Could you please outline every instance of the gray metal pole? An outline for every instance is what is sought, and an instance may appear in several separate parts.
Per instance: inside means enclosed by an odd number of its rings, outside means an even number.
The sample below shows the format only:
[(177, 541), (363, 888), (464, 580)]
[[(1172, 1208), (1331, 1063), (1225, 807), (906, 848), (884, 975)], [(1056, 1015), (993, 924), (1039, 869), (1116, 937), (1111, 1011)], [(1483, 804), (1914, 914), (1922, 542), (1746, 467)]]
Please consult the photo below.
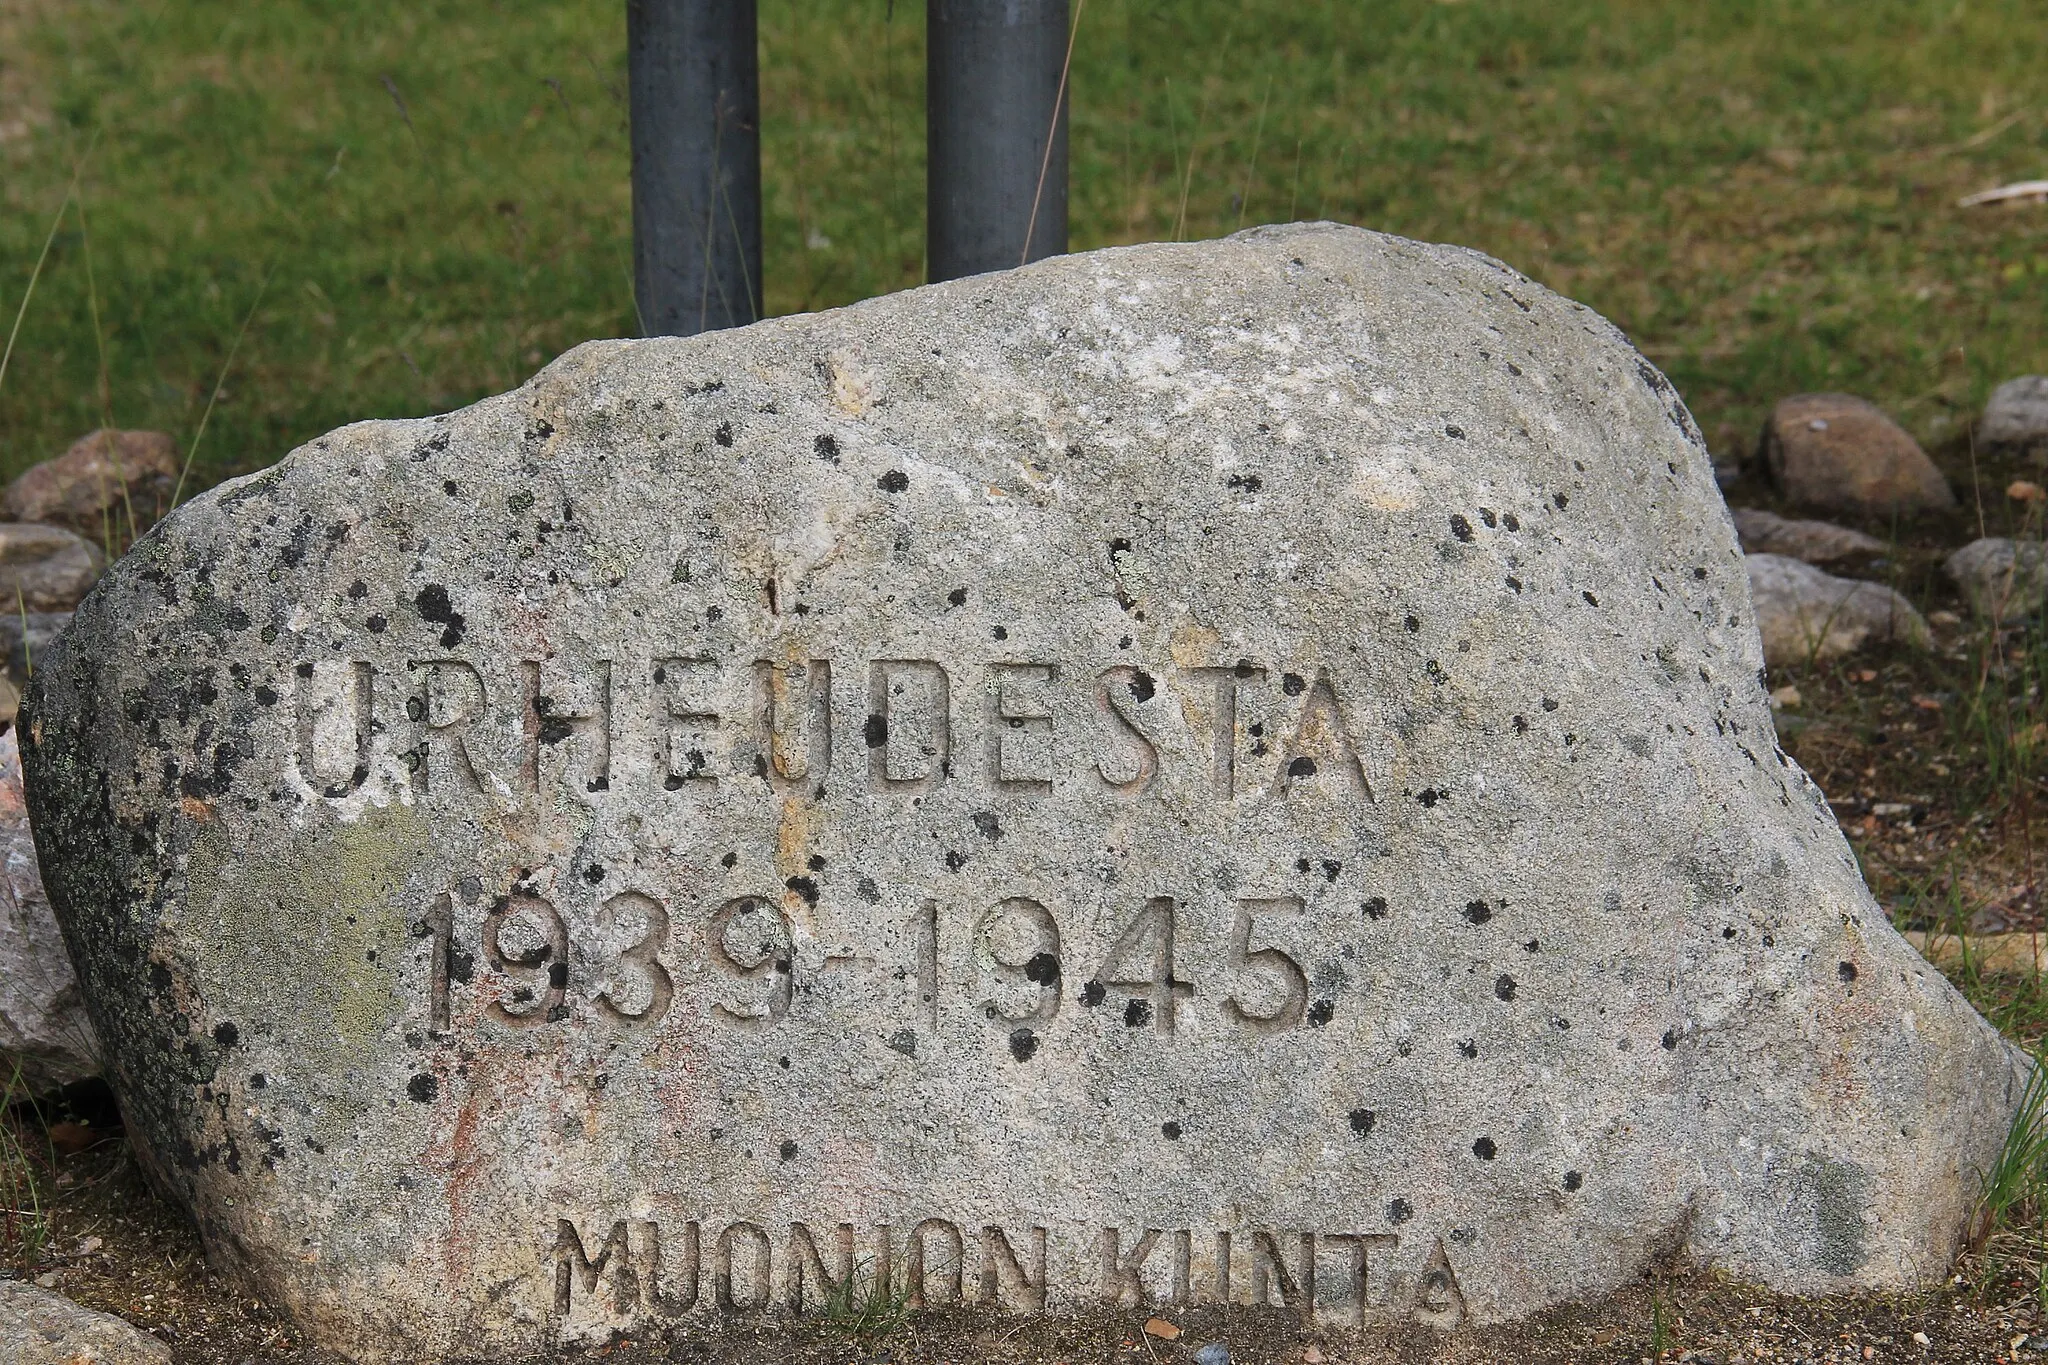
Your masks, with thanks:
[(1060, 88), (1068, 42), (1069, 0), (928, 0), (928, 183), (928, 274), (933, 282), (1007, 268), (1067, 251), (1067, 107)]
[(627, 0), (635, 286), (642, 329), (646, 335), (686, 335), (750, 323), (762, 317), (761, 191), (756, 0)]

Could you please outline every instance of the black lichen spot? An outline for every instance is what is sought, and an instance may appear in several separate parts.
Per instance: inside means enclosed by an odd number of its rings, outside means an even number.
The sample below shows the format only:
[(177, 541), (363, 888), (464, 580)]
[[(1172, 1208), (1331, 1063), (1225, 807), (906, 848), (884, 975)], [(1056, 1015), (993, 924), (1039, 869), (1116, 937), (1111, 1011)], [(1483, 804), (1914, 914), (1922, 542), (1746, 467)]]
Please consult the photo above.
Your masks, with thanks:
[(374, 614), (366, 619), (364, 624), (367, 630), (374, 634), (381, 634), (386, 630), (388, 623), (387, 618), (381, 614)]
[(1465, 433), (1462, 428), (1456, 425), (1447, 424), (1445, 428), (1445, 434), (1454, 439), (1465, 439)]
[(1564, 1173), (1562, 1183), (1564, 1189), (1569, 1192), (1576, 1192), (1583, 1186), (1583, 1178), (1581, 1173), (1575, 1170), (1570, 1170)]
[(1130, 693), (1136, 701), (1143, 703), (1150, 700), (1156, 694), (1156, 683), (1151, 675), (1141, 670), (1134, 670), (1129, 686)]
[(1474, 540), (1474, 532), (1468, 520), (1461, 514), (1451, 514), (1449, 521), (1452, 532), (1459, 541), (1469, 543)]
[(1028, 1027), (1021, 1027), (1012, 1031), (1009, 1037), (1009, 1048), (1012, 1055), (1019, 1063), (1029, 1062), (1038, 1050), (1039, 1040), (1036, 1034)]
[(806, 866), (812, 871), (822, 871), (826, 866), (826, 859), (820, 854), (811, 854), (806, 861)]
[(1361, 1140), (1371, 1134), (1377, 1117), (1372, 1110), (1360, 1108), (1350, 1111), (1348, 1119), (1351, 1130)]
[(856, 895), (863, 902), (872, 905), (878, 905), (881, 899), (878, 886), (872, 877), (859, 877), (856, 887)]
[(1411, 614), (1404, 617), (1404, 629), (1411, 634), (1419, 633), (1421, 625), (1419, 617)]
[(1314, 759), (1307, 756), (1299, 756), (1290, 761), (1287, 772), (1290, 778), (1303, 778), (1312, 776), (1316, 773), (1317, 769)]
[(1506, 530), (1513, 532), (1518, 532), (1520, 528), (1519, 518), (1511, 512), (1502, 514), (1502, 523)]
[(1081, 1004), (1090, 1007), (1100, 1006), (1106, 997), (1106, 986), (1099, 980), (1089, 980), (1083, 987), (1078, 997)]
[(968, 594), (966, 588), (957, 588), (948, 593), (947, 602), (954, 607), (963, 606), (966, 602)]
[(1722, 937), (1726, 940), (1733, 940), (1737, 935), (1737, 931), (1731, 926), (1723, 928)]
[(788, 889), (796, 892), (807, 906), (816, 906), (819, 896), (819, 889), (815, 880), (806, 876), (797, 876), (786, 879), (785, 885)]
[(993, 628), (991, 633), (993, 638), (999, 641), (1008, 639), (1008, 632), (1005, 626), (998, 625)]
[(1460, 1040), (1457, 1046), (1457, 1051), (1468, 1060), (1476, 1060), (1478, 1053), (1476, 1039)]
[(1334, 1016), (1334, 1001), (1324, 997), (1310, 1005), (1306, 1013), (1307, 1023), (1313, 1027), (1320, 1027), (1329, 1023)]
[(979, 833), (985, 838), (991, 841), (1000, 840), (1004, 833), (998, 816), (992, 812), (983, 811), (974, 813), (972, 819)]
[(268, 685), (259, 685), (254, 691), (254, 695), (259, 704), (268, 707), (275, 705), (280, 698), (280, 694)]
[(1449, 675), (1438, 660), (1430, 659), (1425, 663), (1424, 672), (1434, 684), (1441, 685), (1448, 683)]
[(1841, 981), (1845, 984), (1851, 984), (1857, 980), (1859, 973), (1858, 969), (1853, 962), (1843, 961), (1838, 964), (1838, 974)]
[(232, 1021), (223, 1021), (214, 1028), (212, 1036), (215, 1042), (223, 1048), (233, 1048), (239, 1044), (239, 1029)]
[(348, 598), (353, 601), (360, 601), (367, 596), (368, 589), (364, 581), (359, 579), (352, 582), (347, 591)]
[(727, 421), (719, 424), (714, 433), (715, 442), (722, 447), (731, 447), (734, 443), (734, 434), (731, 422)]
[(1495, 513), (1490, 509), (1483, 507), (1479, 509), (1482, 522), (1490, 529), (1497, 526), (1498, 521)]
[(877, 486), (885, 492), (894, 493), (905, 491), (909, 485), (909, 479), (902, 470), (888, 470), (877, 479)]
[(1523, 585), (1520, 579), (1509, 574), (1504, 581), (1506, 586), (1519, 594), (1523, 589)]
[(835, 464), (839, 463), (840, 455), (839, 445), (831, 434), (821, 434), (814, 439), (814, 454), (829, 463)]
[(1426, 808), (1433, 808), (1442, 798), (1442, 793), (1434, 789), (1425, 789), (1421, 792), (1416, 794), (1417, 801)]
[(1407, 1199), (1397, 1197), (1390, 1202), (1387, 1209), (1387, 1218), (1390, 1223), (1398, 1226), (1410, 1221), (1414, 1215), (1413, 1207)]
[(1384, 919), (1388, 912), (1387, 902), (1384, 897), (1374, 896), (1363, 902), (1361, 908), (1368, 918), (1377, 921)]
[(1111, 540), (1109, 547), (1109, 552), (1113, 565), (1117, 555), (1128, 552), (1133, 548), (1129, 538), (1116, 537)]
[(896, 1031), (887, 1041), (888, 1046), (902, 1055), (914, 1058), (917, 1050), (917, 1037), (912, 1030), (906, 1028)]
[(1283, 673), (1282, 684), (1282, 689), (1285, 695), (1292, 697), (1301, 695), (1306, 688), (1306, 681), (1301, 675), (1291, 672)]
[(1660, 1040), (1661, 1045), (1666, 1051), (1675, 1050), (1678, 1040), (1675, 1030), (1666, 1030)]
[(948, 851), (945, 855), (945, 862), (950, 871), (957, 872), (963, 867), (968, 860), (967, 855), (956, 851)]
[(795, 1158), (798, 1153), (798, 1144), (793, 1140), (784, 1139), (779, 1146), (779, 1156), (781, 1161), (785, 1163)]
[(874, 713), (868, 716), (863, 727), (863, 735), (866, 746), (871, 749), (883, 747), (888, 741), (888, 727), (886, 715)]
[(601, 883), (605, 875), (605, 870), (601, 864), (591, 863), (585, 869), (583, 875), (587, 883), (594, 885)]
[(1324, 859), (1319, 863), (1327, 881), (1334, 883), (1342, 873), (1342, 862), (1334, 859)]
[(425, 1104), (433, 1103), (438, 1097), (439, 1085), (438, 1077), (430, 1073), (419, 1073), (411, 1077), (407, 1084), (407, 1093), (413, 1101)]
[(1178, 1140), (1182, 1137), (1183, 1131), (1181, 1124), (1177, 1121), (1169, 1120), (1161, 1125), (1161, 1134), (1169, 1140)]
[(1547, 697), (1542, 699), (1541, 705), (1544, 712), (1556, 712), (1559, 708), (1559, 703), (1553, 699)]
[(1054, 985), (1060, 980), (1061, 968), (1057, 957), (1047, 952), (1040, 952), (1031, 957), (1024, 966), (1026, 978), (1035, 984), (1044, 985)]
[(1153, 1011), (1150, 1002), (1142, 998), (1134, 998), (1128, 1002), (1124, 1015), (1124, 1021), (1128, 1027), (1143, 1027), (1151, 1022)]
[(1256, 494), (1261, 491), (1263, 485), (1260, 477), (1256, 475), (1237, 475), (1233, 474), (1227, 478), (1226, 483), (1228, 487), (1239, 489), (1251, 494)]
[(535, 418), (529, 424), (526, 431), (526, 438), (530, 441), (537, 441), (544, 440), (553, 434), (555, 430), (552, 424), (543, 419)]
[(1486, 924), (1493, 916), (1493, 909), (1485, 899), (1475, 899), (1467, 903), (1463, 911), (1464, 918), (1473, 925)]
[(1475, 1156), (1484, 1161), (1492, 1161), (1497, 1155), (1496, 1145), (1490, 1137), (1482, 1136), (1473, 1143), (1472, 1150)]
[(1581, 596), (1588, 604), (1594, 607), (1599, 607), (1599, 602), (1596, 596), (1590, 591), (1582, 591)]
[(266, 1074), (258, 1072), (251, 1075), (249, 1079), (249, 1086), (254, 1089), (265, 1089), (268, 1083)]
[(441, 639), (443, 646), (449, 648), (457, 647), (463, 639), (465, 620), (463, 614), (454, 610), (446, 586), (431, 583), (420, 590), (415, 599), (415, 607), (424, 621), (445, 625)]
[(739, 860), (738, 855), (736, 851), (729, 851), (720, 859), (721, 865), (729, 869), (735, 867)]
[(1504, 1002), (1512, 1001), (1515, 997), (1517, 992), (1517, 984), (1512, 976), (1503, 973), (1497, 979), (1494, 986), (1494, 991), (1496, 998)]

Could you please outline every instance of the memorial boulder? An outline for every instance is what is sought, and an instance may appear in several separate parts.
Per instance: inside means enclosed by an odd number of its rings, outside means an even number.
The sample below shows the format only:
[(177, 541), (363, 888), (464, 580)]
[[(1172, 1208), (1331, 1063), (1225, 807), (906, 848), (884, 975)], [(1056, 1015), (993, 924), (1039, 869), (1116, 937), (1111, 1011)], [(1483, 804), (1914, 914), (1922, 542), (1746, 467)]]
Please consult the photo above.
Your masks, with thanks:
[(1696, 429), (1668, 383), (1606, 322), (1482, 255), (1322, 225), (1080, 255), (720, 334), (580, 346), (517, 391), (440, 418), (352, 425), (182, 506), (112, 569), (37, 667), (27, 702), (29, 788), (42, 862), (138, 1151), (198, 1222), (215, 1264), (331, 1346), (366, 1360), (508, 1354), (727, 1313), (816, 1312), (876, 1295), (1009, 1313), (1215, 1302), (1284, 1304), (1325, 1323), (1498, 1321), (1618, 1286), (1674, 1252), (1791, 1291), (1910, 1285), (1943, 1274), (2024, 1084), (2024, 1061), (1891, 930), (1817, 790), (1775, 743), (1743, 560)]

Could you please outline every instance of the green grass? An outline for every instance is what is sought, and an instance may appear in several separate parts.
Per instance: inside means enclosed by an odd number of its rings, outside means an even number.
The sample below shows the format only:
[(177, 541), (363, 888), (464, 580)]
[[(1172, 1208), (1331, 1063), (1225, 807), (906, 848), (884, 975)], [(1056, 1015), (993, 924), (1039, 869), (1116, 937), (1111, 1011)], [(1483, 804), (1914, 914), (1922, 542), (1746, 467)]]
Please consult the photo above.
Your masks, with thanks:
[[(2000, 377), (2048, 367), (2048, 208), (1959, 211), (1957, 195), (2007, 180), (2048, 175), (2048, 30), (2031, 0), (1088, 0), (1073, 77), (1073, 246), (1214, 235), (1259, 222), (1322, 216), (1485, 249), (1615, 318), (1677, 379), (1718, 448), (1746, 443), (1768, 402), (1790, 390), (1843, 387), (1875, 396), (1930, 440), (1953, 431)], [(438, 411), (508, 387), (579, 339), (633, 333), (621, 4), (166, 0), (0, 0), (0, 328), (10, 322), (88, 139), (100, 135), (50, 253), (0, 396), (0, 475), (47, 456), (102, 420), (165, 429), (189, 443), (220, 382), (195, 482), (268, 463), (293, 444), (353, 418)], [(762, 0), (768, 291), (771, 312), (823, 307), (918, 283), (922, 273), (922, 7), (907, 0)], [(223, 361), (261, 291), (263, 297), (224, 384)]]

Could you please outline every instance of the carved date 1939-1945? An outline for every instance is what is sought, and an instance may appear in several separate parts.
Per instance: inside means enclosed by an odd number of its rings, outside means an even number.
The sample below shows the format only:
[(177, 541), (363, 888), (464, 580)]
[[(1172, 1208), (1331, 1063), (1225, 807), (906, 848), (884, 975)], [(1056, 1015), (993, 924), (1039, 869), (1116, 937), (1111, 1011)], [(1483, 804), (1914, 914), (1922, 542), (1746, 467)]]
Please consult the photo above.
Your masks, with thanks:
[[(1180, 904), (1170, 896), (1150, 896), (1135, 904), (1085, 976), (1071, 967), (1078, 946), (1043, 900), (1012, 894), (956, 927), (930, 898), (916, 904), (888, 940), (900, 962), (864, 952), (827, 953), (810, 971), (869, 969), (909, 985), (918, 1022), (935, 1027), (947, 1001), (959, 1002), (1012, 1036), (1013, 1050), (1034, 1048), (1036, 1035), (1068, 1008), (1111, 1008), (1127, 1026), (1173, 1035), (1191, 1001), (1211, 996), (1224, 1023), (1255, 1035), (1328, 1022), (1330, 1002), (1311, 1002), (1310, 977), (1297, 956), (1267, 941), (1269, 933), (1301, 926), (1305, 904), (1295, 895), (1236, 899), (1220, 942), (1202, 943), (1203, 972), (1185, 976)], [(632, 888), (601, 900), (578, 950), (572, 953), (570, 920), (548, 899), (525, 884), (486, 908), (474, 938), (458, 940), (453, 897), (443, 894), (414, 926), (426, 949), (423, 1000), (431, 1032), (447, 1032), (456, 1016), (456, 988), (472, 989), (490, 1021), (520, 1029), (569, 1020), (572, 991), (588, 996), (603, 1019), (622, 1029), (657, 1025), (678, 1005), (677, 970), (687, 960), (710, 985), (707, 998), (691, 1005), (701, 1020), (741, 1027), (770, 1027), (790, 1013), (803, 975), (793, 925), (776, 898), (755, 894), (728, 898), (698, 914), (678, 915), (660, 898)]]

